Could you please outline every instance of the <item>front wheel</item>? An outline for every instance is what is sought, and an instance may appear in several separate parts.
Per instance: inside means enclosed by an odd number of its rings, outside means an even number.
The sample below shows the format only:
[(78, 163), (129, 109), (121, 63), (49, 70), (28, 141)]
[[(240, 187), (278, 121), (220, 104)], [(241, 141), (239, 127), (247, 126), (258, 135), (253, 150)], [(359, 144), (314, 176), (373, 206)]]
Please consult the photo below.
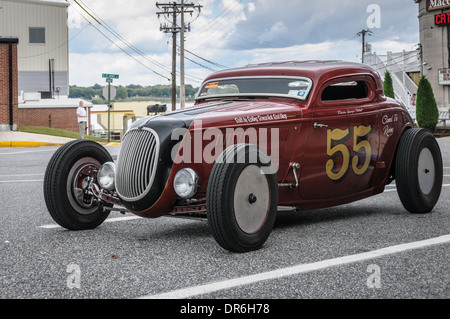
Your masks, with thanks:
[[(278, 201), (278, 186), (276, 174), (264, 172), (262, 163), (244, 161), (236, 163), (226, 163), (216, 162), (211, 173), (207, 189), (207, 210), (209, 227), (218, 244), (225, 249), (234, 252), (246, 252), (258, 249), (264, 244), (272, 230), (276, 216)], [(250, 153), (257, 150), (246, 146), (245, 151), (247, 157), (251, 157)]]
[(439, 146), (433, 135), (424, 129), (413, 128), (405, 131), (401, 137), (397, 152), (395, 172), (397, 191), (403, 205), (410, 213), (427, 213), (431, 211), (438, 201), (441, 192), (443, 177), (443, 167), (441, 154)]
[(77, 140), (68, 143), (60, 147), (54, 154), (49, 162), (45, 173), (44, 182), (44, 196), (46, 205), (51, 216), (60, 226), (70, 230), (82, 230), (95, 228), (101, 224), (107, 217), (109, 213), (103, 211), (103, 207), (97, 203), (93, 196), (86, 191), (90, 182), (96, 183), (96, 176), (98, 170), (103, 163), (113, 160), (110, 155), (103, 146), (95, 142), (86, 140)]

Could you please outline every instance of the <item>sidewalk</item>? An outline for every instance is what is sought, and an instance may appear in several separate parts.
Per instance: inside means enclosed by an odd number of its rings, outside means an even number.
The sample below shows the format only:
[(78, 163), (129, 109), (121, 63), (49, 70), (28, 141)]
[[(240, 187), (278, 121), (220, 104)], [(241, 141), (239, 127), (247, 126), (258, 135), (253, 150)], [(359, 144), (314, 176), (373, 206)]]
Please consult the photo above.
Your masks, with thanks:
[(7, 132), (0, 132), (0, 147), (25, 147), (48, 146), (59, 146), (71, 141), (75, 139), (55, 136), (37, 134), (13, 131)]
[[(60, 146), (76, 139), (47, 135), (39, 134), (22, 132), (14, 131), (9, 131), (7, 132), (0, 132), (0, 148), (9, 147), (28, 147), (51, 146)], [(120, 142), (112, 142), (108, 143), (104, 142), (99, 142), (99, 144), (106, 145), (120, 145)]]

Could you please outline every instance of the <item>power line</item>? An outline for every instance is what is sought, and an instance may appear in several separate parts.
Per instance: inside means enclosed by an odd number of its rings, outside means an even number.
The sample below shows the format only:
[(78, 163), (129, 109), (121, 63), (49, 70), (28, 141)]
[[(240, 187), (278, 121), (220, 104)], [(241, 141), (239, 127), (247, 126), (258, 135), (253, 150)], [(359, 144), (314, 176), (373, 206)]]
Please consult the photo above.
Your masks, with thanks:
[(82, 14), (78, 11), (79, 10), (74, 9), (77, 13), (81, 15), (88, 23), (109, 41), (124, 53), (149, 70), (157, 75), (166, 79), (170, 81), (170, 79), (169, 78), (154, 70), (149, 67), (143, 63), (124, 49), (121, 47), (110, 38), (98, 28), (93, 24)]
[(216, 72), (217, 70), (211, 68), (197, 62), (185, 56), (185, 59), (199, 66), (209, 70), (213, 72)]
[[(112, 28), (103, 20), (91, 9), (81, 0), (76, 1), (74, 0), (77, 4), (95, 20), (98, 24), (102, 25), (105, 29), (111, 33), (123, 43), (133, 51), (147, 60), (153, 64), (154, 64), (162, 69), (167, 72), (171, 71), (165, 66), (153, 59), (152, 59), (147, 55), (129, 42), (117, 32)], [(81, 6), (79, 2), (81, 2), (84, 6), (85, 7)], [(92, 13), (92, 14), (88, 12), (89, 9)], [(84, 9), (87, 8), (88, 10)]]
[(193, 52), (186, 49), (184, 50), (189, 53), (190, 53), (190, 54), (195, 56), (200, 59), (213, 65), (223, 69), (227, 69), (228, 67), (217, 63), (204, 58), (194, 53)]

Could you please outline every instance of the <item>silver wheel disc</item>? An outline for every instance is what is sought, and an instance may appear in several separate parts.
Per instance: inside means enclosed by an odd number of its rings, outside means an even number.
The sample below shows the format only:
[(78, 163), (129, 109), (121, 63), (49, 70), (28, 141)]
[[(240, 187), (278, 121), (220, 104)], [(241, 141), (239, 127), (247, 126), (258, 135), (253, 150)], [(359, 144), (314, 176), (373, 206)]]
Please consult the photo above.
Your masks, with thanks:
[(435, 176), (435, 165), (433, 157), (429, 149), (427, 148), (423, 148), (419, 155), (418, 166), (418, 178), (420, 190), (426, 195), (430, 193), (434, 184)]
[(268, 181), (258, 166), (254, 165), (249, 165), (243, 169), (236, 183), (234, 194), (234, 211), (236, 220), (238, 225), (242, 231), (248, 234), (254, 234), (263, 226), (267, 218), (270, 204), (270, 193)]

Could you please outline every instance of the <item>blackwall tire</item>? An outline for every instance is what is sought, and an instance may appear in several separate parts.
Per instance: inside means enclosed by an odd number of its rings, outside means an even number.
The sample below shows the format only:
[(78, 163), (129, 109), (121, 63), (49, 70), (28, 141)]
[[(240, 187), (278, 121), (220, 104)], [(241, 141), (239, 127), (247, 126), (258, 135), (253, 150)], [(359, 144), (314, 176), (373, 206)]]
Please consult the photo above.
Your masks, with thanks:
[(91, 169), (98, 169), (104, 163), (113, 159), (103, 146), (95, 142), (86, 140), (76, 140), (63, 145), (53, 155), (48, 164), (45, 174), (43, 187), (45, 203), (50, 214), (56, 223), (65, 228), (71, 230), (83, 230), (96, 228), (107, 218), (109, 213), (103, 211), (103, 207), (94, 201), (92, 197), (83, 194), (80, 186), (85, 179), (97, 175)]
[[(276, 174), (264, 174), (260, 169), (265, 165), (247, 162), (241, 163), (215, 163), (211, 172), (207, 188), (207, 207), (208, 223), (210, 230), (218, 244), (223, 248), (232, 252), (243, 253), (261, 248), (271, 233), (277, 213), (278, 197), (278, 186)], [(246, 153), (253, 151), (247, 148)]]
[(404, 132), (400, 140), (397, 152), (395, 167), (395, 173), (397, 192), (404, 207), (411, 213), (422, 214), (430, 212), (436, 204), (439, 198), (441, 192), (443, 177), (443, 169), (442, 158), (439, 146), (433, 135), (425, 129), (412, 128)]

